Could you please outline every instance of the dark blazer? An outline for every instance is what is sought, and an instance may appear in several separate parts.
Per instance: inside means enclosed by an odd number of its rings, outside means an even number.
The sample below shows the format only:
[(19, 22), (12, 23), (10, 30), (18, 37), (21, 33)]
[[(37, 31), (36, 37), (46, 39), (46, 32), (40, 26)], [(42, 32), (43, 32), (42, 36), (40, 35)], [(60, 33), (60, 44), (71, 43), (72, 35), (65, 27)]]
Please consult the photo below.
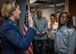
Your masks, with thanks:
[(19, 27), (14, 23), (16, 22), (11, 21), (13, 20), (8, 19), (7, 20), (3, 22), (0, 28), (0, 38), (2, 42), (3, 47), (2, 52), (2, 54), (23, 54), (24, 51), (28, 48), (30, 43), (32, 40), (32, 39), (36, 32), (34, 29), (29, 27), (27, 32), (26, 33), (24, 38), (23, 38), (21, 33), (20, 32)]

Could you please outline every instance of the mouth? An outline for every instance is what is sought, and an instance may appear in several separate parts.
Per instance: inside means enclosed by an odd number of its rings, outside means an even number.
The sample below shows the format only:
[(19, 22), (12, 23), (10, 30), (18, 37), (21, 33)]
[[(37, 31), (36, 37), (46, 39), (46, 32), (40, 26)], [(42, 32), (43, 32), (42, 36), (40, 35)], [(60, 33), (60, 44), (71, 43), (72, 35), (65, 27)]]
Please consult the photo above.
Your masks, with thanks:
[(62, 19), (61, 21), (60, 19), (60, 23), (63, 23)]

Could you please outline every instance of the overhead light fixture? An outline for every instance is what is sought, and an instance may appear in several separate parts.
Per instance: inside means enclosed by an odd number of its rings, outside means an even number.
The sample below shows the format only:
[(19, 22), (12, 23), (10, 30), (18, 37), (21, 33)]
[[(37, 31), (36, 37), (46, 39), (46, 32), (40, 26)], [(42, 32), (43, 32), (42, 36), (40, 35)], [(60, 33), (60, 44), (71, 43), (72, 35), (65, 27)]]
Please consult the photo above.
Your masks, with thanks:
[(33, 3), (38, 0), (30, 0), (31, 1), (29, 1), (31, 5)]

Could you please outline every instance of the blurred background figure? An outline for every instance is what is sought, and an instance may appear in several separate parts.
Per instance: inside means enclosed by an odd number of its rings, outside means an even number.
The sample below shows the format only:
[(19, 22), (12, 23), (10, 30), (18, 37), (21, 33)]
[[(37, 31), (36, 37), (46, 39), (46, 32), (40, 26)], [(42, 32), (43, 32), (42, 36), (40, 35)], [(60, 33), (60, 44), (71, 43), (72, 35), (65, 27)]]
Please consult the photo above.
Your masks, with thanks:
[(57, 31), (58, 27), (58, 23), (56, 22), (56, 18), (55, 14), (51, 14), (50, 17), (50, 22), (48, 24), (48, 41), (50, 52), (50, 54), (53, 54), (54, 52), (54, 40), (51, 39), (50, 32), (53, 31)]
[(46, 54), (46, 46), (45, 48), (46, 43), (47, 35), (46, 37), (47, 27), (48, 23), (45, 17), (42, 17), (42, 12), (43, 11), (39, 10), (37, 12), (37, 17), (34, 18), (34, 29), (36, 30), (36, 34), (38, 35), (34, 36), (34, 41), (35, 47), (34, 45), (35, 49), (34, 47), (35, 51), (35, 54)]
[(57, 31), (58, 27), (58, 23), (56, 22), (56, 18), (55, 14), (51, 14), (50, 17), (50, 22), (48, 24), (48, 30), (52, 30)]

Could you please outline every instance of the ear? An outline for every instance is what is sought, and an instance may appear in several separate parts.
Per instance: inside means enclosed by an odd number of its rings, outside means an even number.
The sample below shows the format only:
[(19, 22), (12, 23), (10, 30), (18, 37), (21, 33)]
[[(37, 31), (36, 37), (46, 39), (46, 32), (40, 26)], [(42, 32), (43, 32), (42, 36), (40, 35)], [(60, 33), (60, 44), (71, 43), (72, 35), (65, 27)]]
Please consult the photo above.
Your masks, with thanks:
[(15, 11), (13, 11), (12, 14), (13, 15), (17, 12)]
[(13, 11), (12, 14), (15, 14), (15, 11)]

